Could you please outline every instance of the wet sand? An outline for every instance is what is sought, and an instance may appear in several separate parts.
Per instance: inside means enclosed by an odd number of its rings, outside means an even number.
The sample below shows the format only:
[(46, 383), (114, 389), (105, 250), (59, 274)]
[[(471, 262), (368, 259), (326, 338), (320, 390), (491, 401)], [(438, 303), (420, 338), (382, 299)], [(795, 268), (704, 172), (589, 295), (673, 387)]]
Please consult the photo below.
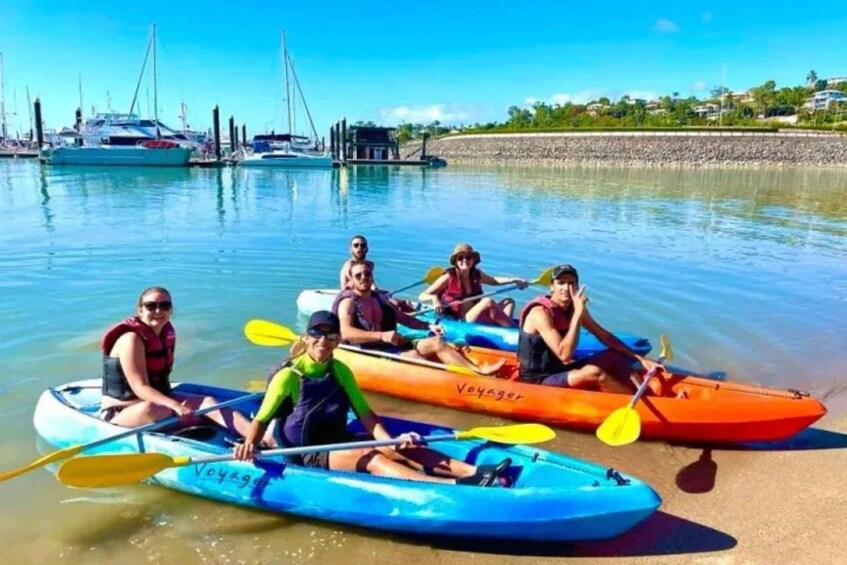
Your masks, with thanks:
[[(644, 441), (614, 450), (601, 445), (593, 436), (563, 431), (547, 446), (606, 464), (648, 480), (664, 499), (660, 511), (635, 529), (612, 541), (550, 544), (406, 538), (242, 509), (143, 485), (108, 491), (76, 491), (60, 485), (44, 470), (33, 474), (35, 499), (15, 502), (18, 512), (4, 511), (0, 539), (6, 557), (16, 563), (74, 562), (166, 563), (171, 562), (225, 563), (314, 562), (345, 564), (379, 561), (385, 563), (554, 563), (565, 557), (576, 563), (593, 563), (599, 558), (613, 558), (632, 563), (835, 563), (847, 552), (847, 520), (842, 519), (847, 500), (842, 471), (847, 465), (847, 421), (842, 412), (786, 442), (709, 450)], [(373, 396), (375, 409), (462, 426), (495, 424), (502, 421)], [(3, 503), (11, 503), (10, 484), (4, 486)], [(0, 458), (3, 469), (13, 463), (8, 454)], [(44, 508), (54, 508), (50, 520), (43, 520)]]

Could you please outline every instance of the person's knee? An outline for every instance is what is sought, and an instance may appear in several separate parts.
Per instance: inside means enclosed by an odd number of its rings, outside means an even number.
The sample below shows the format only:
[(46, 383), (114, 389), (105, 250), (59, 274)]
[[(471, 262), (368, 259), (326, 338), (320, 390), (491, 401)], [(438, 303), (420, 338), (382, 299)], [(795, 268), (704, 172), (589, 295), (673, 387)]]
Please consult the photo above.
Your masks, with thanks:
[(495, 305), (495, 304), (494, 300), (490, 297), (486, 297), (486, 298), (481, 299), (479, 303), (481, 308), (485, 309), (489, 309)]
[(446, 343), (441, 336), (436, 335), (424, 339), (419, 342), (417, 348), (420, 353), (427, 353), (441, 350), (446, 347)]
[(201, 401), (197, 409), (204, 409), (209, 407), (214, 406), (219, 402), (213, 397), (209, 396), (205, 396)]
[(573, 374), (573, 382), (572, 386), (579, 387), (602, 387), (608, 376), (598, 367), (589, 365), (580, 369)]

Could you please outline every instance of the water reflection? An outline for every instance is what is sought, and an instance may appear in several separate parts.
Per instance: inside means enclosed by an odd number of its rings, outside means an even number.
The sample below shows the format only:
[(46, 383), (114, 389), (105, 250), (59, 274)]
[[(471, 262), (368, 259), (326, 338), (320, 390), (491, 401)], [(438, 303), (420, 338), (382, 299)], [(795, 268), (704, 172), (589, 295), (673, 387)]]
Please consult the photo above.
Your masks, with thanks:
[(41, 207), (44, 217), (44, 224), (45, 230), (48, 234), (54, 232), (53, 219), (53, 213), (49, 206), (50, 196), (48, 186), (47, 174), (45, 170), (45, 167), (41, 166), (38, 172), (38, 181), (40, 193), (42, 197), (41, 202)]

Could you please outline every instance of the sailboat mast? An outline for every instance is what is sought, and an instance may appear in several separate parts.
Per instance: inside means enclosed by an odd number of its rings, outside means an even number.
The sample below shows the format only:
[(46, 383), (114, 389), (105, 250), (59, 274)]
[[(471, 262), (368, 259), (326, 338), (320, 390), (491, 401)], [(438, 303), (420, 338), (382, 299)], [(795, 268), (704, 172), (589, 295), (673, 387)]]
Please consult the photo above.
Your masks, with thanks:
[(3, 55), (0, 51), (0, 123), (2, 127), (0, 130), (0, 134), (2, 134), (2, 139), (6, 141), (7, 133), (7, 128), (5, 106), (5, 89), (3, 65)]
[(157, 67), (156, 44), (156, 25), (154, 21), (152, 25), (153, 57), (153, 74), (154, 96), (154, 118), (156, 125), (156, 138), (161, 138), (158, 116), (157, 82)]
[(288, 59), (286, 37), (285, 31), (283, 31), (283, 62), (285, 70), (286, 92), (287, 111), (288, 129), (289, 137), (292, 133), (291, 107), (289, 78)]
[(27, 99), (27, 104), (29, 117), (30, 133), (29, 139), (32, 143), (33, 135), (33, 128), (34, 130), (33, 124), (32, 105), (28, 86), (26, 87)]
[(82, 91), (81, 74), (79, 74), (78, 77), (79, 102), (79, 107), (81, 112), (85, 111), (84, 110), (83, 99)]

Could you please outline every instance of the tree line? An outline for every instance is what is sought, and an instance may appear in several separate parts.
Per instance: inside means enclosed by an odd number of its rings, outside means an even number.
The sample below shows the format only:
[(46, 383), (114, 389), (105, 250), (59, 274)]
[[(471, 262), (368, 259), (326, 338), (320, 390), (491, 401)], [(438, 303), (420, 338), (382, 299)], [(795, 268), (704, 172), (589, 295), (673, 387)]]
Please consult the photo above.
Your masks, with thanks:
[(721, 126), (730, 127), (761, 127), (764, 119), (780, 116), (797, 116), (797, 125), (816, 127), (847, 127), (847, 103), (834, 103), (823, 109), (813, 111), (805, 106), (806, 101), (816, 93), (825, 90), (836, 90), (847, 94), (847, 81), (831, 86), (813, 70), (806, 74), (806, 86), (789, 86), (778, 88), (775, 81), (769, 80), (742, 93), (733, 94), (727, 87), (719, 86), (711, 89), (706, 97), (700, 98), (693, 96), (682, 99), (677, 91), (653, 101), (638, 99), (625, 95), (616, 101), (603, 96), (585, 103), (552, 104), (537, 101), (530, 107), (512, 106), (507, 109), (507, 119), (502, 122), (478, 123), (451, 128), (436, 121), (429, 124), (400, 124), (396, 134), (400, 143), (416, 138), (424, 131), (437, 136), (457, 129), (461, 131), (496, 131), (610, 128), (660, 128)]

